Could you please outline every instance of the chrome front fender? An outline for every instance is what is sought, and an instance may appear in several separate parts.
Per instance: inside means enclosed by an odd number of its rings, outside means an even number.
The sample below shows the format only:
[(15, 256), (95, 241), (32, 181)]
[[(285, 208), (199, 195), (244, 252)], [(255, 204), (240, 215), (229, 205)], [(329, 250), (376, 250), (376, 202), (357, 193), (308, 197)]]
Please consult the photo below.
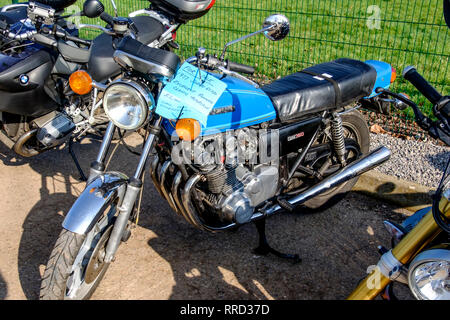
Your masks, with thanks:
[(62, 225), (65, 229), (78, 234), (85, 234), (89, 232), (105, 209), (111, 202), (118, 198), (119, 200), (116, 206), (120, 206), (125, 193), (128, 177), (122, 173), (114, 172), (109, 172), (98, 175), (92, 182), (89, 183), (70, 209), (65, 218)]

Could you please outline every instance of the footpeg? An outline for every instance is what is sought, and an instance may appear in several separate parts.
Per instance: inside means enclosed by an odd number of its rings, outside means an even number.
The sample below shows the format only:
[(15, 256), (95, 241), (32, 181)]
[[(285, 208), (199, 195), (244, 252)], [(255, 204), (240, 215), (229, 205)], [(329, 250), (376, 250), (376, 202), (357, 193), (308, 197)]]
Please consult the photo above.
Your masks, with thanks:
[(287, 211), (292, 212), (294, 211), (295, 207), (285, 199), (281, 198), (277, 198), (277, 201), (280, 207)]

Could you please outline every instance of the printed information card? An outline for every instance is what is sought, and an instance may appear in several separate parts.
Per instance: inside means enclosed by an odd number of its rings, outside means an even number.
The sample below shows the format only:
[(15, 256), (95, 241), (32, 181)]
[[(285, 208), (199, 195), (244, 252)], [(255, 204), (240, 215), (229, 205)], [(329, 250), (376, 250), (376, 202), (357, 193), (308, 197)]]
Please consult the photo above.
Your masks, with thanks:
[(157, 102), (156, 113), (162, 117), (168, 119), (173, 119), (192, 118), (197, 120), (204, 126), (206, 126), (209, 114), (220, 97), (227, 87), (225, 83), (206, 72), (188, 63), (184, 63), (177, 72), (176, 76), (162, 90)]

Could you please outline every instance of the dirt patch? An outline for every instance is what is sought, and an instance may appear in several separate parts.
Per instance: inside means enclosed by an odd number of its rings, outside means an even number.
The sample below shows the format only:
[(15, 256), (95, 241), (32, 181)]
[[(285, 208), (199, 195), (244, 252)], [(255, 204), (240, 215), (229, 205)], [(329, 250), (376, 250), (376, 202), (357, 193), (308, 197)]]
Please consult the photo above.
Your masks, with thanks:
[[(197, 230), (177, 216), (151, 185), (151, 180), (147, 174), (139, 227), (135, 229), (129, 241), (120, 247), (116, 258), (92, 299), (344, 299), (363, 276), (368, 266), (378, 261), (377, 244), (389, 245), (389, 238), (382, 225), (384, 218), (399, 221), (405, 211), (362, 195), (351, 193), (339, 204), (321, 213), (300, 212), (295, 214), (280, 214), (268, 220), (267, 232), (270, 243), (276, 248), (291, 253), (298, 253), (303, 260), (301, 264), (293, 264), (270, 255), (264, 257), (253, 255), (252, 250), (257, 244), (257, 230), (251, 223), (231, 232), (212, 234)], [(3, 239), (0, 245), (0, 299), (38, 299), (40, 278), (61, 226), (65, 214), (84, 187), (66, 149), (50, 151), (32, 159), (16, 159), (12, 152), (0, 144), (0, 176), (1, 218), (0, 233)], [(120, 146), (111, 164), (111, 170), (124, 170), (129, 174), (135, 167), (138, 159)], [(87, 140), (81, 145), (75, 146), (80, 156), (80, 162), (86, 171), (99, 147), (99, 141)]]

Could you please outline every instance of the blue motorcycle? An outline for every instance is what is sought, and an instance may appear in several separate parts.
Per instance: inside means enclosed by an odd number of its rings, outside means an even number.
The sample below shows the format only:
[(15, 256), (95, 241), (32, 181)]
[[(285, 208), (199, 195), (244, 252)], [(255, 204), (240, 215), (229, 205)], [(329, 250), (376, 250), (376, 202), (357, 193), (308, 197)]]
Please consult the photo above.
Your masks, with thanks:
[[(224, 59), (230, 45), (261, 33), (271, 40), (277, 41), (287, 37), (290, 28), (288, 19), (282, 15), (272, 15), (265, 20), (262, 29), (227, 44), (220, 56), (208, 54), (202, 47), (181, 65), (180, 58), (172, 52), (151, 48), (129, 37), (123, 39), (114, 54), (115, 61), (123, 67), (125, 76), (106, 86), (102, 104), (110, 121), (97, 157), (91, 165), (87, 186), (67, 214), (60, 234), (44, 273), (41, 289), (41, 299), (88, 299), (104, 275), (121, 242), (129, 238), (133, 224), (138, 219), (144, 174), (148, 161), (154, 185), (176, 213), (197, 228), (213, 232), (232, 229), (253, 221), (259, 233), (259, 245), (254, 252), (263, 255), (271, 253), (294, 262), (301, 261), (298, 255), (281, 253), (270, 246), (265, 235), (266, 218), (283, 211), (295, 212), (300, 206), (319, 211), (338, 202), (354, 185), (360, 175), (389, 159), (390, 151), (383, 146), (369, 153), (369, 132), (366, 122), (357, 109), (364, 106), (382, 111), (386, 103), (373, 89), (379, 87), (388, 89), (395, 74), (390, 65), (383, 62), (340, 59), (310, 67), (261, 87), (243, 74), (254, 74), (254, 68)], [(106, 171), (107, 155), (115, 130), (145, 131), (145, 141), (134, 176), (129, 177), (119, 172)], [(189, 14), (192, 1), (162, 1), (185, 16)], [(208, 9), (215, 1), (196, 1)]]

